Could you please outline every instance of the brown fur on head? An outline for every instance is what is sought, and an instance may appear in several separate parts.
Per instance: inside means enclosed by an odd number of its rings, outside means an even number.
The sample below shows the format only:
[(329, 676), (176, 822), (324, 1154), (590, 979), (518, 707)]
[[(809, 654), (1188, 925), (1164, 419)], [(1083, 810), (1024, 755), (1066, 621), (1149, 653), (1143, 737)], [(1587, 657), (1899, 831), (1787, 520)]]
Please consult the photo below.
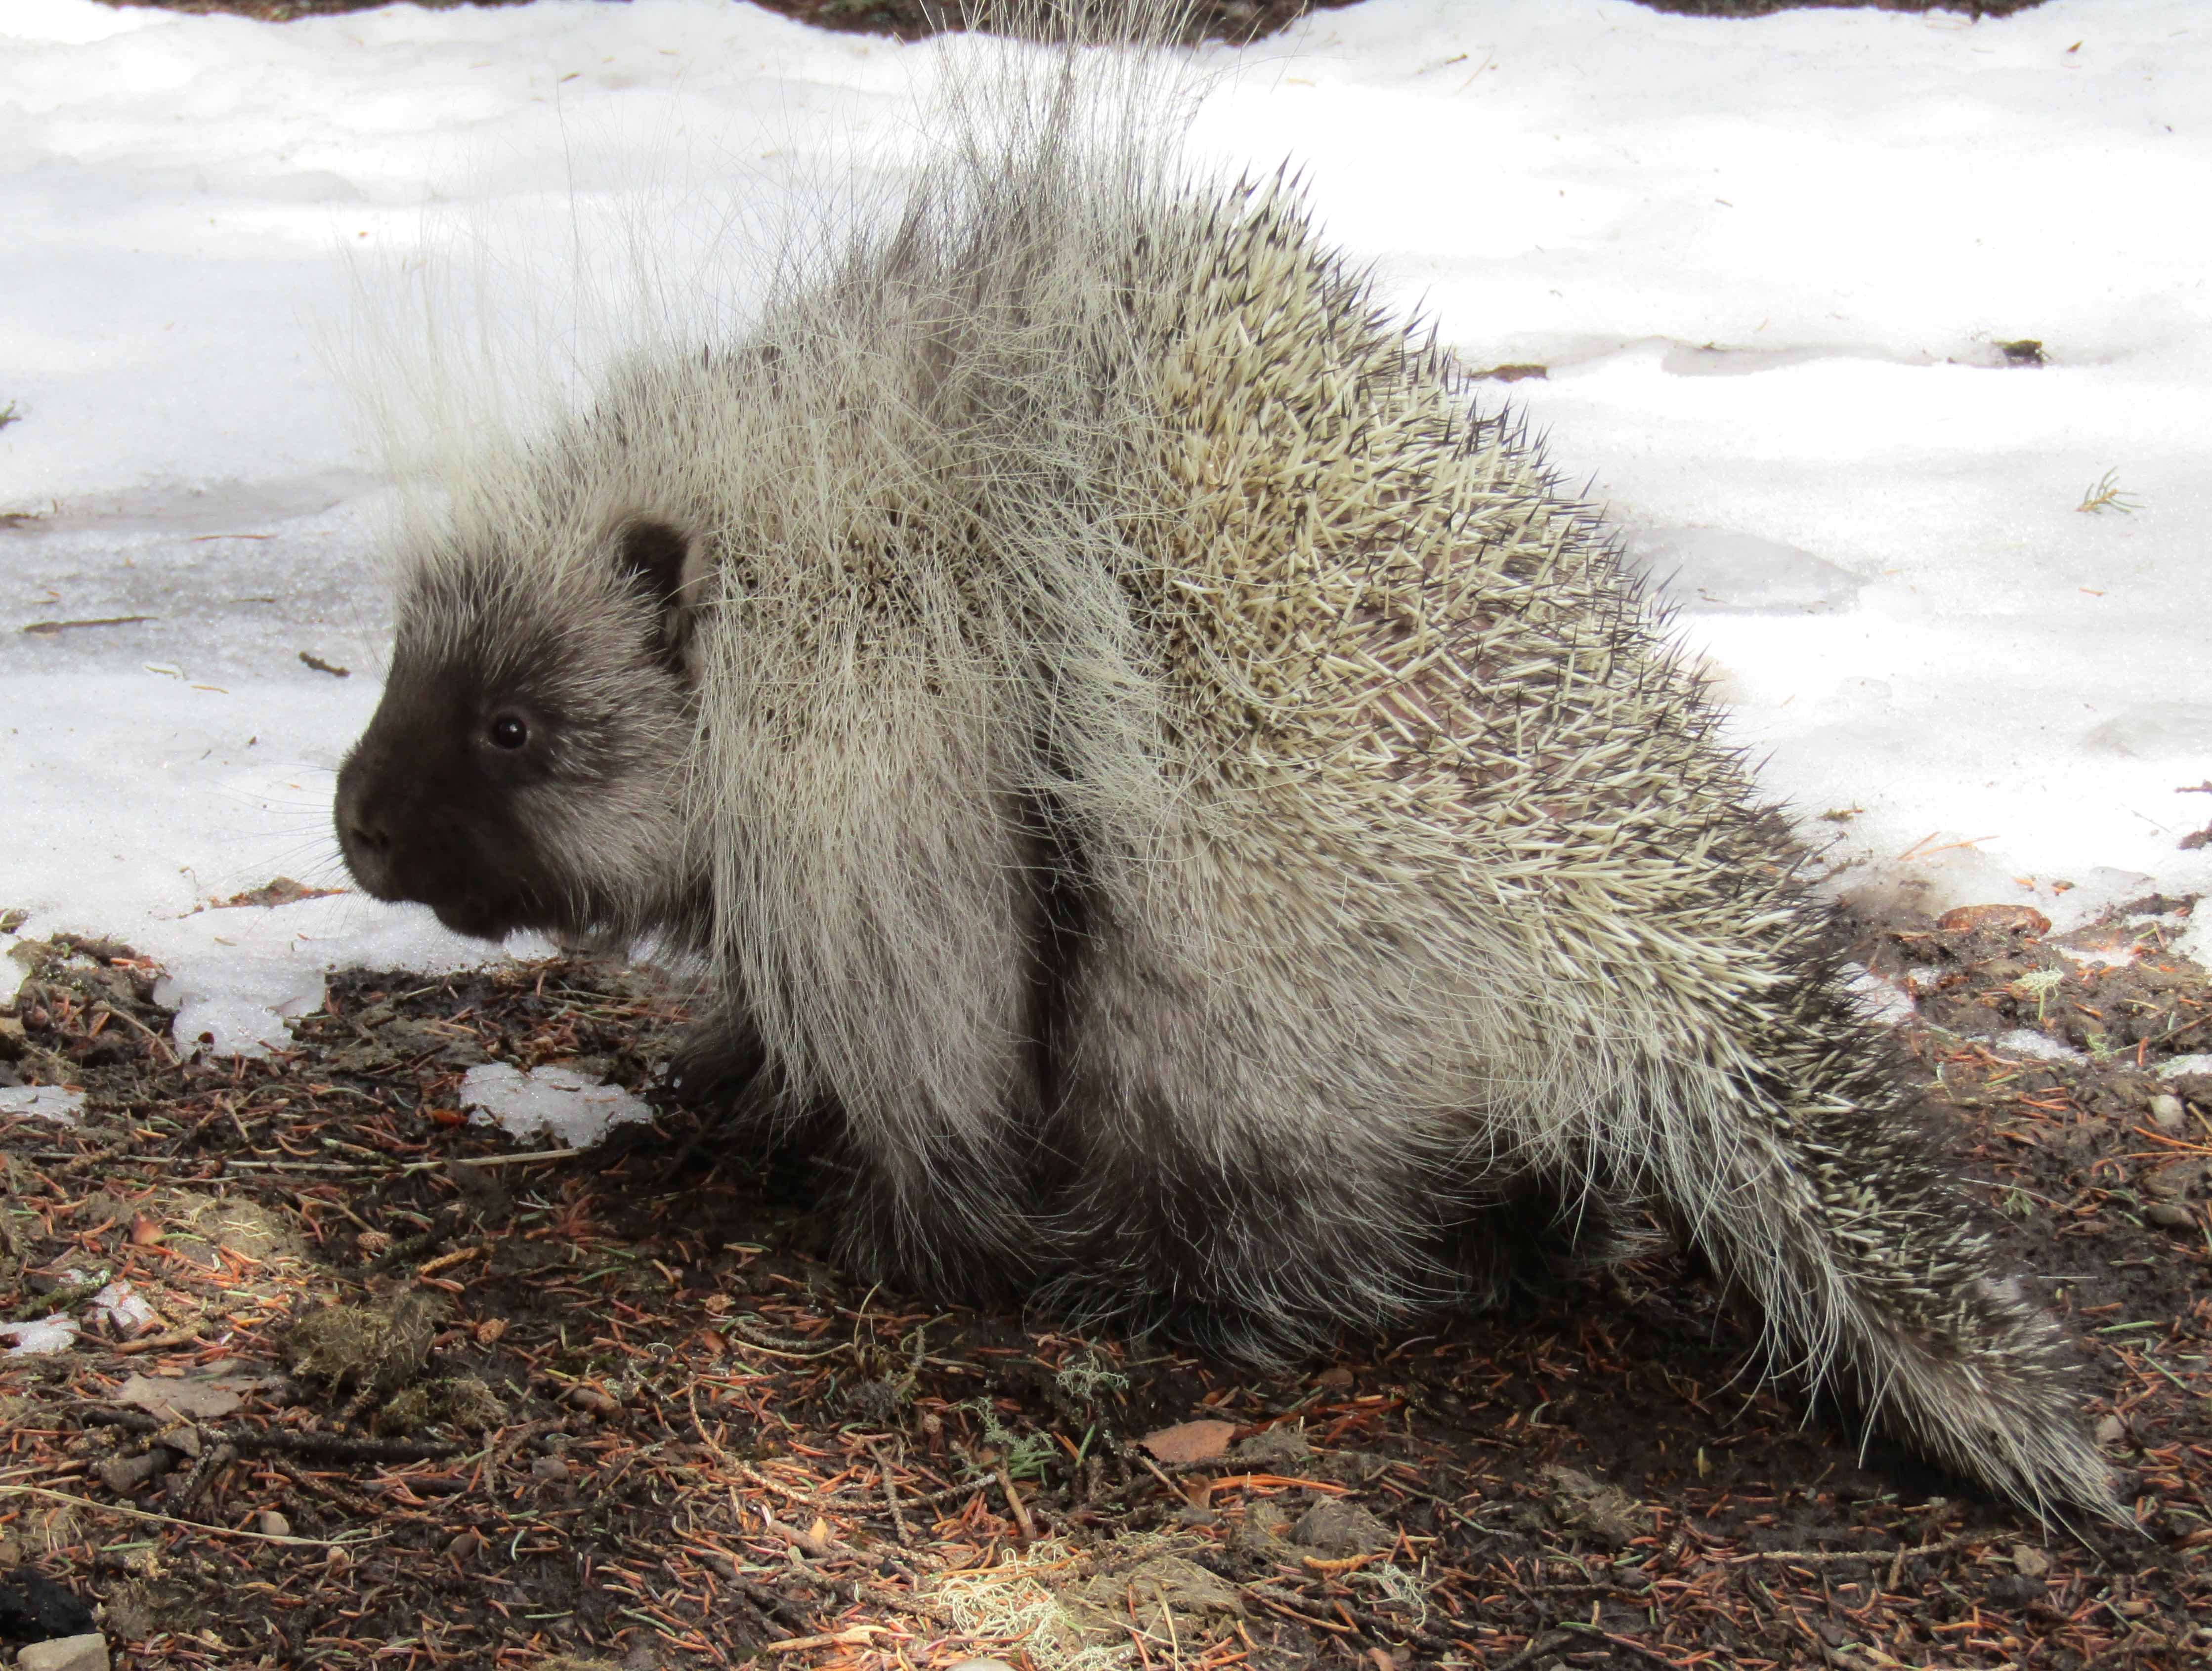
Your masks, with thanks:
[(688, 585), (698, 577), (697, 541), (666, 519), (632, 513), (588, 516), (573, 531), (544, 527), (461, 542), (415, 565), (403, 598), (391, 673), (378, 711), (338, 773), (335, 818), (344, 862), (364, 890), (377, 899), (424, 902), (453, 930), (492, 939), (522, 928), (624, 939), (671, 924), (699, 885), (684, 815), (684, 774), (694, 709)]

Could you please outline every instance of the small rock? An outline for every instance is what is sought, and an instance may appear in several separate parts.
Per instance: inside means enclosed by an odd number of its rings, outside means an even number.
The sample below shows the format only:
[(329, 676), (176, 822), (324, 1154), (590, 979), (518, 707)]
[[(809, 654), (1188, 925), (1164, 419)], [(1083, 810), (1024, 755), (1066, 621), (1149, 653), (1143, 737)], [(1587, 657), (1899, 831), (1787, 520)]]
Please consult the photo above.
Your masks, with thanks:
[(156, 1446), (135, 1457), (113, 1458), (100, 1465), (95, 1471), (98, 1478), (118, 1497), (127, 1497), (148, 1481), (169, 1471), (176, 1459), (174, 1454), (163, 1447)]
[(2185, 1199), (2201, 1179), (2205, 1170), (2203, 1163), (2194, 1159), (2185, 1159), (2159, 1167), (2142, 1175), (2138, 1181), (2142, 1193), (2158, 1200), (2174, 1200)]
[(32, 1644), (20, 1650), (15, 1662), (20, 1671), (110, 1671), (109, 1650), (104, 1636), (96, 1632)]
[(563, 1401), (572, 1407), (588, 1414), (601, 1416), (614, 1413), (622, 1408), (621, 1400), (608, 1390), (586, 1383), (580, 1382), (568, 1388), (563, 1395)]
[(1292, 1540), (1332, 1557), (1342, 1558), (1386, 1550), (1396, 1543), (1397, 1534), (1368, 1510), (1340, 1499), (1326, 1499), (1317, 1504), (1297, 1522), (1291, 1534)]
[(1957, 908), (1943, 914), (1937, 921), (1936, 927), (1942, 932), (1979, 930), (2006, 932), (2039, 937), (2047, 933), (2051, 926), (2049, 919), (2033, 908), (2017, 904), (1993, 903)]
[(972, 1658), (957, 1662), (950, 1668), (948, 1671), (1014, 1671), (1013, 1668), (1005, 1662), (995, 1658)]
[(2148, 1104), (2150, 1120), (2161, 1130), (2173, 1132), (2183, 1129), (2186, 1121), (2184, 1105), (2180, 1098), (2169, 1093), (2161, 1093), (2152, 1097)]
[(291, 1534), (291, 1527), (287, 1516), (276, 1510), (263, 1510), (258, 1516), (257, 1528), (262, 1534), (271, 1536), (288, 1536)]
[(1158, 1461), (1171, 1464), (1191, 1464), (1213, 1460), (1224, 1455), (1236, 1425), (1220, 1420), (1196, 1420), (1165, 1428), (1144, 1436), (1139, 1442)]
[(2011, 1559), (2017, 1572), (2026, 1577), (2041, 1577), (2049, 1571), (2051, 1565), (2050, 1558), (2042, 1552), (2027, 1545), (2015, 1545), (2010, 1552)]
[(570, 1477), (570, 1470), (567, 1463), (560, 1458), (552, 1456), (542, 1456), (532, 1461), (530, 1468), (530, 1475), (533, 1480), (556, 1483), (566, 1482)]
[(2197, 1221), (2194, 1215), (2187, 1206), (2171, 1201), (2154, 1201), (2145, 1206), (2143, 1215), (2147, 1222), (2160, 1227), (2173, 1230), (2189, 1230), (2194, 1228)]
[(2095, 1430), (2095, 1437), (2100, 1444), (2110, 1444), (2117, 1443), (2124, 1437), (2126, 1430), (2124, 1422), (2115, 1414), (2108, 1414), (2100, 1420)]

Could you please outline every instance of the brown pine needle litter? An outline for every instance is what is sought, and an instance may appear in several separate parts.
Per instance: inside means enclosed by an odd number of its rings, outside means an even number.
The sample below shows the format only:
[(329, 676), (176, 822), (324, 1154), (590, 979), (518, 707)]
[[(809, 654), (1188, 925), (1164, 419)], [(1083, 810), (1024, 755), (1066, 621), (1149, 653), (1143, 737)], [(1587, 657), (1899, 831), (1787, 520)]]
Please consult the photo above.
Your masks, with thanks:
[[(345, 975), (287, 1050), (260, 1060), (176, 1060), (149, 962), (96, 940), (44, 943), (0, 1033), (15, 1077), (87, 1091), (80, 1124), (0, 1115), (0, 1309), (21, 1328), (58, 1313), (76, 1332), (64, 1350), (0, 1357), (0, 1570), (24, 1562), (92, 1601), (123, 1666), (372, 1668), (796, 1665), (908, 1671), (987, 1654), (1036, 1671), (1253, 1667), (2186, 1667), (2212, 1652), (2212, 1077), (2158, 1070), (2212, 1048), (2212, 982), (2167, 949), (2193, 901), (2146, 899), (2051, 946), (2018, 911), (1948, 930), (1912, 917), (1864, 927), (1859, 957), (1919, 1000), (1903, 1035), (2017, 1265), (2071, 1322), (2144, 1535), (2075, 1541), (1930, 1473), (1881, 1437), (1747, 1382), (1751, 1331), (1673, 1254), (1535, 1295), (1510, 1314), (1342, 1343), (1334, 1359), (1269, 1376), (864, 1286), (823, 1262), (809, 1205), (821, 1182), (800, 1158), (766, 1156), (653, 1089), (682, 1006), (640, 975), (558, 962), (441, 977)], [(566, 1064), (653, 1097), (660, 1116), (585, 1152), (472, 1127), (457, 1106), (460, 1076), (484, 1061)], [(1195, 1420), (1231, 1425), (1222, 1455), (1162, 1466), (1135, 1442)], [(2021, 1028), (2068, 1052), (2049, 1060), (2017, 1048)]]

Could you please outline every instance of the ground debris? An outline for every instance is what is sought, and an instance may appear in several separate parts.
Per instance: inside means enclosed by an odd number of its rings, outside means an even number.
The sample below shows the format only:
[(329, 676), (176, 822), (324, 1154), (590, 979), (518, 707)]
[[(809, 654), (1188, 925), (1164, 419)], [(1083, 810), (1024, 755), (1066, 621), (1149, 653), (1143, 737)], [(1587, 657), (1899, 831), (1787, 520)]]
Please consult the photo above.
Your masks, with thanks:
[[(252, 1664), (384, 1671), (398, 1644), (423, 1668), (777, 1665), (933, 1671), (981, 1656), (1028, 1671), (1156, 1667), (1682, 1664), (1988, 1667), (2186, 1663), (2212, 1642), (2212, 1108), (2165, 1064), (2211, 1049), (2212, 983), (2171, 953), (2193, 902), (2153, 899), (2066, 936), (1901, 917), (1866, 926), (1853, 955), (1916, 1001), (1901, 1034), (2008, 1249), (2075, 1323), (2147, 1537), (2077, 1544), (1968, 1492), (1838, 1414), (1743, 1382), (1756, 1334), (1668, 1252), (1407, 1338), (1346, 1338), (1334, 1360), (1263, 1376), (1172, 1351), (872, 1290), (824, 1262), (809, 1167), (753, 1148), (655, 1089), (683, 1006), (657, 984), (601, 964), (566, 961), (445, 976), (349, 974), (267, 1060), (179, 1063), (97, 1006), (122, 1007), (158, 1032), (151, 967), (124, 948), (79, 941), (42, 948), (22, 1034), (82, 1081), (79, 1126), (0, 1114), (0, 1309), (63, 1308), (76, 1333), (67, 1350), (1, 1362), (0, 1555), (103, 1605), (121, 1662), (156, 1671)], [(562, 1066), (647, 1098), (656, 1115), (587, 1152), (526, 1151), (458, 1112), (462, 1076), (484, 1062)], [(95, 1302), (110, 1283), (141, 1298), (156, 1321), (117, 1325)], [(1139, 1443), (1182, 1429), (1203, 1437), (1182, 1461)], [(2002, 1044), (2025, 1030), (2067, 1048), (2047, 1060)], [(224, 1387), (234, 1407), (180, 1408), (198, 1386)]]

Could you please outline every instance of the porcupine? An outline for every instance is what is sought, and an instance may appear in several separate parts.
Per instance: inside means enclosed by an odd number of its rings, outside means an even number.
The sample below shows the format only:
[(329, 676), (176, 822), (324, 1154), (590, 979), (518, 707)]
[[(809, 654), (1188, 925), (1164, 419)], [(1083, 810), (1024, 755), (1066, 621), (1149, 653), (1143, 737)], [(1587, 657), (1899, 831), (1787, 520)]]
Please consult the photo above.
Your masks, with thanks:
[(1837, 927), (1803, 878), (1804, 849), (1715, 731), (1719, 714), (1590, 507), (1564, 489), (1515, 418), (1472, 404), (1468, 374), (1318, 234), (1287, 175), (1211, 185), (1182, 160), (1157, 59), (1123, 43), (975, 86), (902, 199), (794, 263), (744, 331), (629, 355), (579, 409), (449, 460), (444, 506), (400, 531), (398, 635), (381, 705), (340, 773), (335, 817), (346, 862), (364, 889), (486, 938), (527, 927), (688, 951), (711, 970), (712, 1011), (687, 1054), (686, 1078), (811, 1133), (832, 1158), (842, 1253), (856, 1270), (942, 1296), (1015, 1292), (1258, 1358), (1308, 1351), (1340, 1328), (1496, 1300), (1534, 1243), (1597, 1260), (1650, 1214), (1675, 1227), (1762, 1316), (1769, 1358), (1838, 1390), (1936, 1457), (2035, 1507), (2118, 1508), (2077, 1416), (2057, 1328), (1990, 1266), (1932, 1148), (1911, 1124), (1893, 1050), (1848, 993)]

